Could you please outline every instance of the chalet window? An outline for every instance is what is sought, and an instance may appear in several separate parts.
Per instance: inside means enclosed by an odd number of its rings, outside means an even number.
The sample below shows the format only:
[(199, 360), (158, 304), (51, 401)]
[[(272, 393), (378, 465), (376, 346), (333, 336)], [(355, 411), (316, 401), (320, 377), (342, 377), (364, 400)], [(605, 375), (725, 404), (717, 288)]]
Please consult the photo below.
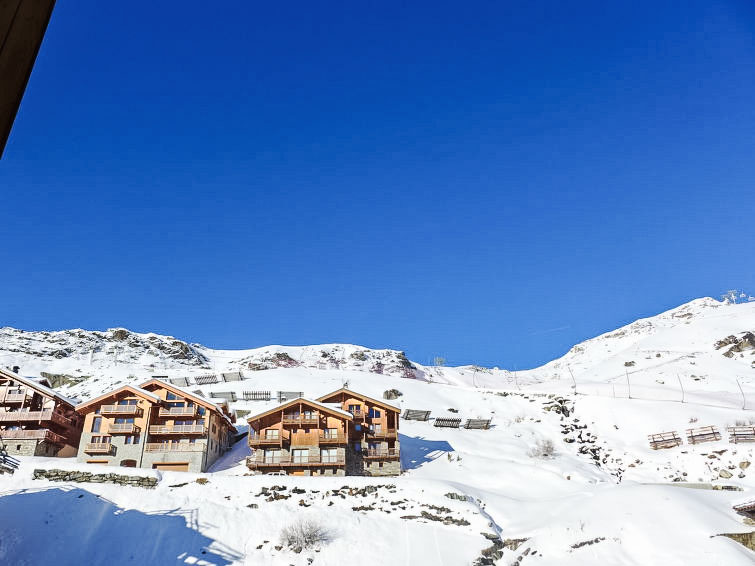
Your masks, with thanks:
[(120, 405), (136, 405), (138, 401), (136, 400), (138, 399), (120, 399), (117, 404)]
[(380, 444), (378, 443), (371, 442), (368, 444), (369, 450), (379, 450), (380, 448)]
[(356, 442), (353, 446), (355, 452), (361, 452), (362, 447), (360, 442)]
[(373, 408), (370, 408), (369, 413), (369, 417), (374, 418), (380, 418), (381, 416), (381, 411)]
[(279, 463), (281, 456), (281, 450), (277, 449), (266, 449), (264, 452), (264, 462), (269, 463)]
[(292, 451), (293, 457), (293, 463), (306, 463), (308, 460), (308, 450), (304, 449), (296, 449)]
[(166, 396), (166, 400), (180, 400), (180, 398), (175, 394), (171, 392), (168, 392)]
[(324, 430), (324, 437), (330, 439), (337, 438), (338, 434), (338, 429), (336, 428), (329, 428)]
[(280, 438), (280, 434), (279, 436), (280, 431), (277, 429), (268, 429), (266, 430), (265, 431), (265, 438), (268, 439), (272, 440), (276, 440)]
[(100, 417), (94, 417), (92, 424), (91, 432), (96, 433), (100, 432), (101, 428), (101, 424), (102, 418)]
[(361, 406), (359, 405), (349, 405), (347, 410), (353, 414), (360, 414), (361, 412)]
[(327, 449), (321, 449), (321, 461), (324, 463), (333, 463), (337, 462), (337, 448), (329, 448)]
[(199, 407), (197, 413), (200, 416), (204, 416), (205, 414), (205, 408), (203, 407)]
[(381, 433), (382, 431), (382, 425), (378, 423), (370, 425), (370, 428), (373, 433)]
[(313, 411), (309, 410), (304, 410), (301, 415), (303, 419), (314, 419), (315, 415)]
[(115, 418), (115, 423), (118, 424), (133, 424), (134, 422), (134, 418), (132, 417), (119, 417)]

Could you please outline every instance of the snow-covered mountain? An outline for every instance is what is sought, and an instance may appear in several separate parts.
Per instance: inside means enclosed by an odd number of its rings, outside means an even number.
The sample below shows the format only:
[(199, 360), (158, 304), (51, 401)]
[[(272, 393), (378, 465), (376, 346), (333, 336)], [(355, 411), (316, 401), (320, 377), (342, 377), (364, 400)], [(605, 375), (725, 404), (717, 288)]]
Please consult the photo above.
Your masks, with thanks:
[(52, 332), (25, 331), (7, 327), (0, 329), (0, 363), (6, 367), (19, 366), (24, 374), (53, 376), (56, 385), (69, 395), (87, 396), (126, 382), (135, 382), (154, 376), (182, 377), (218, 372), (241, 371), (247, 374), (263, 370), (300, 367), (315, 370), (346, 370), (417, 379), (430, 382), (477, 387), (545, 388), (566, 392), (588, 388), (598, 394), (628, 396), (633, 385), (636, 396), (679, 396), (683, 386), (692, 396), (697, 391), (731, 391), (732, 396), (738, 395), (736, 380), (748, 391), (755, 392), (755, 302), (733, 305), (702, 297), (656, 316), (639, 320), (576, 345), (563, 356), (538, 368), (521, 372), (475, 366), (449, 367), (426, 366), (409, 360), (402, 351), (370, 348), (346, 344), (330, 344), (303, 346), (270, 346), (245, 350), (222, 350), (189, 343), (173, 337), (116, 328), (102, 332), (77, 329)]
[[(400, 421), (402, 476), (394, 478), (316, 478), (249, 476), (244, 463), (250, 448), (242, 441), (218, 461), (209, 475), (119, 469), (123, 473), (148, 474), (159, 480), (155, 490), (99, 484), (61, 485), (31, 478), (36, 467), (113, 471), (55, 459), (26, 458), (13, 478), (0, 477), (0, 522), (6, 535), (0, 542), (0, 562), (33, 565), (59, 561), (61, 544), (71, 561), (172, 563), (255, 565), (337, 566), (353, 563), (355, 551), (396, 564), (603, 566), (607, 564), (751, 565), (755, 553), (720, 534), (754, 531), (731, 506), (755, 499), (755, 444), (729, 444), (726, 427), (755, 424), (754, 345), (755, 303), (725, 304), (706, 297), (582, 342), (563, 356), (539, 368), (519, 372), (476, 367), (429, 367), (413, 362), (396, 350), (373, 350), (355, 345), (275, 346), (246, 350), (217, 350), (167, 337), (118, 329), (106, 331), (26, 332), (7, 328), (0, 331), (0, 364), (20, 366), (26, 375), (49, 374), (67, 394), (87, 398), (122, 382), (139, 382), (151, 376), (186, 377), (242, 370), (245, 380), (191, 384), (209, 398), (221, 392), (237, 394), (230, 407), (241, 415), (266, 410), (266, 402), (243, 400), (243, 390), (300, 391), (313, 398), (348, 384), (351, 388), (379, 399), (388, 388), (400, 391), (397, 406), (432, 411), (431, 422)], [(330, 537), (317, 551), (293, 552), (280, 544), (280, 532), (300, 517), (318, 522)], [(434, 417), (491, 418), (491, 430), (446, 429), (432, 426)], [(654, 451), (648, 444), (649, 434), (673, 430), (685, 439), (680, 447)], [(685, 440), (687, 428), (714, 425), (721, 433), (721, 440), (695, 445)], [(84, 518), (91, 541), (108, 540), (111, 545), (75, 544)], [(146, 531), (161, 534), (136, 545), (132, 541)]]

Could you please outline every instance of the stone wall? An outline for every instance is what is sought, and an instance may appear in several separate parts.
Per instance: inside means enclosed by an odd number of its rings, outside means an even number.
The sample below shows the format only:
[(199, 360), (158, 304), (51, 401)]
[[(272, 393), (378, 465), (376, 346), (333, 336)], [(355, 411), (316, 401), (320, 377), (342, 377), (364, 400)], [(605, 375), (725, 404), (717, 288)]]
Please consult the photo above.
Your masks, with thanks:
[(94, 474), (87, 472), (53, 469), (35, 469), (33, 473), (33, 479), (45, 479), (51, 481), (59, 481), (79, 483), (107, 483), (149, 488), (153, 488), (157, 485), (158, 481), (155, 477), (131, 476), (110, 473), (106, 474)]

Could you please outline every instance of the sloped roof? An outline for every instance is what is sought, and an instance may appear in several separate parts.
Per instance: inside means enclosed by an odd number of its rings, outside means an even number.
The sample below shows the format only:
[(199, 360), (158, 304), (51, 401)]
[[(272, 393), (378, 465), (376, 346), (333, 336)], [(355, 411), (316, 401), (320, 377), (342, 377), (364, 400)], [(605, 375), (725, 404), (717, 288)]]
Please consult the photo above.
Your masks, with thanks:
[(345, 393), (361, 399), (365, 401), (369, 401), (386, 409), (398, 412), (401, 412), (400, 408), (385, 402), (373, 398), (360, 393), (355, 392), (346, 388), (341, 388), (337, 390), (317, 398), (318, 401), (323, 402), (327, 399), (341, 393)]
[(162, 400), (158, 396), (148, 391), (128, 385), (124, 385), (116, 389), (107, 392), (95, 398), (80, 404), (75, 407), (77, 411), (80, 411), (91, 406), (99, 403), (121, 392), (128, 392), (141, 397), (153, 403), (158, 403)]
[(78, 403), (78, 400), (66, 397), (60, 394), (51, 388), (31, 378), (22, 376), (10, 370), (0, 368), (0, 374), (2, 374), (6, 377), (22, 383), (27, 386), (46, 396), (56, 399), (73, 407)]
[(332, 407), (320, 402), (302, 397), (301, 397), (276, 405), (276, 406), (258, 414), (249, 416), (246, 419), (248, 423), (273, 413), (290, 406), (300, 403), (304, 403), (343, 418), (349, 419), (349, 420), (353, 419), (353, 415), (347, 411), (334, 407)]
[(228, 422), (229, 426), (235, 430), (235, 428), (229, 416), (224, 413), (221, 408), (222, 406), (228, 407), (227, 403), (215, 403), (195, 394), (185, 389), (158, 379), (153, 378), (141, 384), (139, 387), (143, 389), (148, 386), (153, 385), (163, 388), (186, 397), (200, 405), (217, 412)]

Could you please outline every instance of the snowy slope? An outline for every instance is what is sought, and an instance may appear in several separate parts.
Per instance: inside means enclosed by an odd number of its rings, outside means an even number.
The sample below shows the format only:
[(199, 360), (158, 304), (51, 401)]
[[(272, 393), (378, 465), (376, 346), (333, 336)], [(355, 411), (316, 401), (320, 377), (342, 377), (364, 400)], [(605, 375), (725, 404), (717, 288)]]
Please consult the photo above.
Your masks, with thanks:
[[(721, 430), (736, 423), (755, 423), (755, 410), (743, 409), (737, 381), (752, 395), (753, 352), (741, 338), (755, 328), (755, 304), (725, 305), (707, 298), (586, 341), (544, 367), (522, 372), (477, 368), (430, 368), (411, 362), (413, 379), (407, 379), (407, 362), (399, 352), (342, 345), (261, 348), (243, 351), (218, 351), (191, 344), (187, 359), (161, 356), (145, 345), (146, 335), (138, 335), (128, 363), (95, 356), (88, 365), (84, 347), (62, 358), (8, 350), (19, 345), (2, 345), (27, 374), (35, 359), (49, 373), (92, 376), (64, 389), (84, 397), (96, 395), (104, 385), (120, 381), (140, 381), (153, 374), (180, 376), (242, 368), (248, 380), (201, 386), (202, 391), (293, 390), (314, 398), (344, 385), (378, 398), (389, 388), (403, 393), (394, 403), (404, 408), (432, 410), (432, 417), (492, 418), (492, 430), (436, 429), (431, 422), (400, 422), (403, 475), (397, 478), (296, 478), (249, 476), (243, 460), (250, 452), (243, 441), (216, 463), (204, 486), (193, 481), (200, 475), (164, 473), (156, 490), (90, 484), (64, 485), (30, 479), (34, 467), (77, 467), (76, 463), (27, 458), (14, 478), (0, 477), (0, 529), (11, 533), (0, 541), (0, 563), (48, 564), (61, 546), (49, 542), (51, 532), (76, 549), (68, 563), (75, 564), (85, 557), (104, 558), (106, 551), (95, 543), (83, 548), (72, 544), (79, 532), (71, 526), (81, 512), (89, 518), (93, 539), (108, 540), (109, 563), (282, 564), (352, 564), (355, 552), (399, 564), (473, 565), (490, 542), (481, 533), (508, 539), (528, 539), (515, 550), (504, 548), (498, 564), (587, 565), (622, 564), (753, 564), (755, 553), (719, 534), (754, 530), (732, 511), (732, 505), (755, 498), (754, 445), (729, 445), (725, 433), (720, 441), (653, 452), (647, 444), (647, 434), (713, 424)], [(313, 517), (326, 527), (332, 539), (319, 550), (299, 553), (277, 548), (281, 529), (299, 517)], [(238, 401), (231, 406), (238, 411), (262, 412), (264, 402)], [(130, 549), (144, 531), (170, 544), (146, 544)], [(264, 492), (276, 485), (286, 497), (272, 501)], [(731, 486), (742, 491), (684, 488), (695, 484), (703, 487)], [(555, 450), (545, 457), (536, 447), (550, 441)], [(445, 522), (422, 516), (422, 512), (458, 520)], [(15, 342), (28, 335), (6, 329)], [(677, 373), (686, 391), (683, 404)], [(102, 336), (105, 353), (113, 342)], [(381, 486), (368, 493), (359, 491), (366, 486)], [(629, 374), (632, 398), (624, 388)], [(447, 498), (446, 493), (463, 495), (462, 500)], [(733, 345), (742, 350), (725, 357)], [(380, 359), (382, 375), (373, 371)], [(574, 392), (570, 368), (578, 384)]]

